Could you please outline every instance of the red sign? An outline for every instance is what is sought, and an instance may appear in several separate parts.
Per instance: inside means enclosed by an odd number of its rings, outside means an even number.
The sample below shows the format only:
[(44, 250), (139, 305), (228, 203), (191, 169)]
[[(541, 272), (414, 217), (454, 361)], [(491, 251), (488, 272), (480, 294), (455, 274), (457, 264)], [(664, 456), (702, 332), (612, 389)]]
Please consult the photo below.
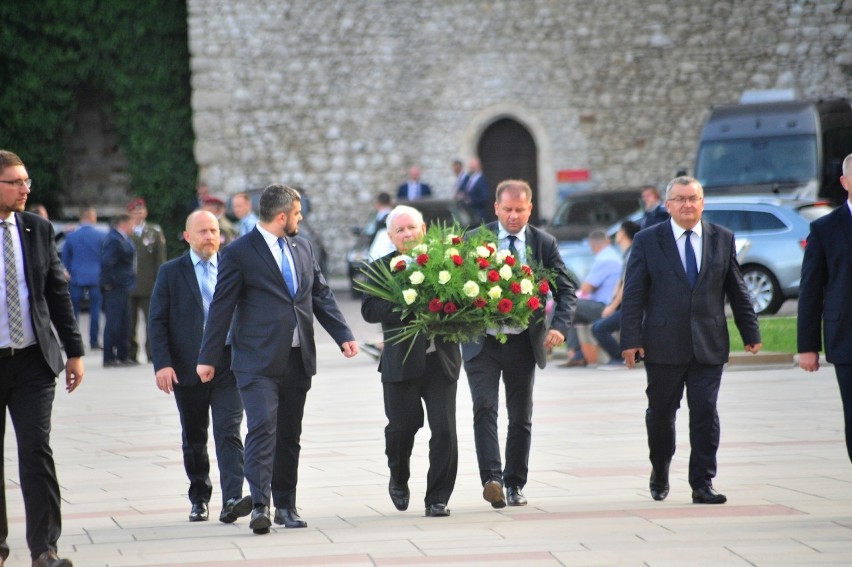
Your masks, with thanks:
[(590, 173), (588, 169), (565, 169), (557, 171), (557, 183), (572, 183), (585, 182), (590, 180)]

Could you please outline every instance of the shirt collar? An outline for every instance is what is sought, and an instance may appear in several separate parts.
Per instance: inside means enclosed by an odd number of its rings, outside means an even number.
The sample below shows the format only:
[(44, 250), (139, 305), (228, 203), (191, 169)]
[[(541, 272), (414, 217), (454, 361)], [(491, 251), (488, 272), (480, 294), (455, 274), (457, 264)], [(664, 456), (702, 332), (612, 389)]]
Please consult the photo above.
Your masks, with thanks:
[[(669, 220), (673, 231), (675, 240), (679, 240), (686, 230), (678, 225), (673, 218)], [(693, 233), (700, 239), (702, 237), (703, 231), (702, 223), (700, 220), (697, 225), (692, 228)]]
[(265, 241), (270, 248), (274, 247), (278, 247), (278, 237), (262, 227), (259, 223), (254, 227), (258, 230), (263, 237)]
[(851, 201), (847, 199), (846, 204), (849, 209), (851, 214), (852, 214), (852, 201)]
[[(202, 259), (194, 250), (190, 249), (190, 256), (193, 266), (196, 266)], [(218, 253), (212, 256), (209, 261), (210, 265), (217, 268), (218, 262)]]
[[(502, 225), (498, 220), (498, 239), (506, 239), (510, 234)], [(526, 241), (526, 225), (519, 233), (513, 235), (517, 237), (518, 241), (525, 243)]]
[(8, 218), (6, 218), (4, 222), (8, 224), (13, 226), (17, 226), (17, 216), (14, 212), (10, 214)]

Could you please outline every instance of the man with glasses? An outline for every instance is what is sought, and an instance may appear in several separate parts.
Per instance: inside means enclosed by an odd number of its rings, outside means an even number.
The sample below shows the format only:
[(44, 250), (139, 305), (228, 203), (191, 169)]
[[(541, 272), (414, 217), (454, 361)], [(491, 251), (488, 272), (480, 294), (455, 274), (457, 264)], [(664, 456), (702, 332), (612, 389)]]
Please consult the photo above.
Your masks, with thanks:
[(761, 346), (758, 324), (737, 260), (733, 233), (727, 229), (702, 220), (703, 188), (695, 178), (683, 176), (672, 179), (666, 190), (666, 207), (672, 219), (636, 233), (628, 263), (623, 293), (621, 342), (622, 354), (628, 368), (633, 368), (638, 360), (645, 359), (648, 406), (645, 416), (652, 469), (649, 486), (653, 500), (663, 501), (669, 493), (669, 468), (675, 449), (675, 417), (685, 387), (689, 409), (691, 454), (689, 464), (689, 480), (694, 504), (723, 504), (727, 497), (716, 492), (711, 484), (716, 472), (716, 456), (720, 436), (719, 419), (716, 407), (723, 366), (728, 360), (730, 345), (725, 312), (725, 300), (727, 296), (747, 352), (757, 353)]
[[(26, 517), (26, 535), (34, 567), (71, 567), (72, 561), (57, 557), (57, 544), (61, 531), (60, 494), (49, 438), (57, 375), (65, 369), (66, 390), (70, 393), (81, 384), (84, 372), (82, 360), (84, 346), (75, 320), (67, 282), (54, 245), (54, 234), (50, 223), (33, 213), (24, 212), (31, 185), (27, 171), (21, 159), (12, 152), (0, 150), (0, 238), (4, 258), (0, 263), (0, 404), (4, 412), (0, 419), (5, 425), (7, 407), (15, 430), (18, 452), (20, 480)], [(4, 565), (9, 554), (5, 491), (0, 490), (0, 566)], [(51, 330), (52, 322), (67, 354), (67, 362), (63, 364), (60, 344)], [(0, 450), (4, 435), (0, 434)], [(4, 468), (0, 462), (0, 476)]]

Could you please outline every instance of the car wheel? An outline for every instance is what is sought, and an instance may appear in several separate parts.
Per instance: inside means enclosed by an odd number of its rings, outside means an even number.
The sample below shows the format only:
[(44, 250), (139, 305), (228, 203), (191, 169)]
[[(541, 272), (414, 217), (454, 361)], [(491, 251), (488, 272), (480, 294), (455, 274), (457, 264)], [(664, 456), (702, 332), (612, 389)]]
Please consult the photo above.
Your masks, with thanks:
[(748, 290), (751, 302), (755, 312), (759, 315), (766, 314), (775, 314), (780, 308), (784, 300), (779, 284), (774, 275), (765, 268), (761, 266), (752, 265), (748, 266), (743, 269), (743, 277)]

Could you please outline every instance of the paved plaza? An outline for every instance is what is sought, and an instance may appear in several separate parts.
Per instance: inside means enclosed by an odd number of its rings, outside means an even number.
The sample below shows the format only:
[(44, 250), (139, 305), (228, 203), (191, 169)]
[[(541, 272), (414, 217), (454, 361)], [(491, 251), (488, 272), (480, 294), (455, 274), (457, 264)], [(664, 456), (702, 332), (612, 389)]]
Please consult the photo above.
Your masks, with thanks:
[[(852, 565), (852, 468), (844, 446), (840, 400), (831, 367), (811, 376), (788, 365), (732, 367), (724, 375), (719, 406), (723, 429), (716, 486), (730, 501), (722, 506), (692, 505), (687, 481), (688, 437), (686, 408), (678, 414), (678, 450), (672, 466), (672, 490), (667, 500), (655, 503), (648, 494), (649, 467), (644, 422), (644, 370), (558, 369), (559, 358), (537, 375), (529, 483), (525, 489), (529, 507), (494, 510), (482, 499), (474, 450), (469, 390), (463, 373), (458, 396), (460, 467), (449, 518), (423, 517), (423, 496), (427, 466), (428, 428), (419, 433), (412, 462), (411, 505), (407, 512), (397, 512), (387, 494), (388, 473), (384, 454), (382, 392), (375, 360), (364, 354), (345, 360), (322, 329), (318, 333), (319, 369), (308, 398), (304, 426), (298, 504), (310, 527), (291, 531), (275, 526), (268, 536), (253, 535), (245, 518), (227, 526), (216, 521), (222, 504), (215, 467), (211, 522), (189, 524), (177, 409), (172, 398), (156, 389), (151, 364), (131, 369), (103, 369), (99, 352), (85, 358), (87, 372), (83, 386), (72, 395), (57, 387), (52, 439), (62, 489), (64, 526), (59, 550), (79, 567), (282, 565), (386, 566), (409, 565), (581, 565), (713, 566)], [(5, 463), (12, 552), (8, 566), (29, 566), (12, 429), (7, 425)], [(361, 322), (358, 304), (342, 291), (338, 298), (360, 342), (376, 340), (378, 328)]]

